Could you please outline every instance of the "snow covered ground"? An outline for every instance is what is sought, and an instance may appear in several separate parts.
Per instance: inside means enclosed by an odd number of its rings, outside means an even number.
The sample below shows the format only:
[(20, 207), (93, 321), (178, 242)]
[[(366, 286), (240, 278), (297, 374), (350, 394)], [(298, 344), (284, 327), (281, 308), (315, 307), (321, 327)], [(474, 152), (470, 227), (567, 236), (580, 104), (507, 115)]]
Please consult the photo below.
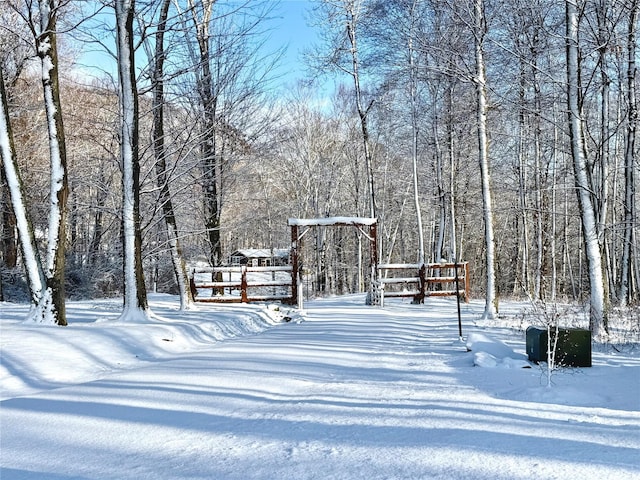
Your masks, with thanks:
[[(594, 345), (593, 367), (555, 371), (550, 388), (542, 367), (526, 363), (524, 334), (499, 322), (489, 326), (478, 321), (483, 305), (478, 301), (462, 307), (464, 343), (458, 337), (455, 302), (449, 298), (429, 299), (421, 306), (395, 301), (381, 308), (365, 306), (362, 295), (310, 301), (301, 314), (252, 305), (204, 305), (193, 311), (179, 313), (175, 297), (151, 296), (155, 319), (148, 323), (116, 323), (121, 308), (120, 301), (73, 302), (68, 307), (69, 327), (42, 327), (21, 323), (28, 306), (0, 303), (1, 355), (0, 382), (0, 479), (28, 479), (278, 479), (640, 479), (640, 346)], [(523, 305), (502, 304), (513, 324)]]

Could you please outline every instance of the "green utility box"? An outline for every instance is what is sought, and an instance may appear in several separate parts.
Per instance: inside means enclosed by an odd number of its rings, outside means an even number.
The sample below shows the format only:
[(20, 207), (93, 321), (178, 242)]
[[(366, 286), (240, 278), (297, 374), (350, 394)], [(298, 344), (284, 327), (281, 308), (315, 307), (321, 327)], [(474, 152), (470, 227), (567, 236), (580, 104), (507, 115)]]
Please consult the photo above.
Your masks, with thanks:
[[(589, 329), (571, 328), (559, 328), (557, 332), (558, 336), (555, 358), (556, 364), (564, 366), (581, 367), (592, 367), (591, 348), (591, 333)], [(529, 326), (526, 331), (526, 349), (529, 361), (537, 362), (547, 362), (547, 348), (548, 330), (544, 328)], [(551, 347), (553, 348), (554, 340), (556, 333), (555, 327), (551, 327)]]

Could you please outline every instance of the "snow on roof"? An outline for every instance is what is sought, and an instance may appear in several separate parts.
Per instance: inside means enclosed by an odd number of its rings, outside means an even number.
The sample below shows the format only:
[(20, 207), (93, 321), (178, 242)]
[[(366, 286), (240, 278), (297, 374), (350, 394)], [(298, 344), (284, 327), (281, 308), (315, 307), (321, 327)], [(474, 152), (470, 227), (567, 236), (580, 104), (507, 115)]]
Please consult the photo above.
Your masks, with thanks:
[(271, 258), (272, 256), (277, 257), (283, 257), (289, 254), (289, 249), (273, 249), (273, 253), (271, 249), (260, 249), (248, 248), (246, 249), (239, 249), (233, 252), (231, 256), (238, 256), (240, 255), (249, 258)]
[(288, 225), (293, 226), (320, 226), (343, 225), (366, 225), (370, 226), (376, 224), (377, 220), (376, 218), (360, 217), (325, 217), (327, 218), (306, 219), (288, 218)]

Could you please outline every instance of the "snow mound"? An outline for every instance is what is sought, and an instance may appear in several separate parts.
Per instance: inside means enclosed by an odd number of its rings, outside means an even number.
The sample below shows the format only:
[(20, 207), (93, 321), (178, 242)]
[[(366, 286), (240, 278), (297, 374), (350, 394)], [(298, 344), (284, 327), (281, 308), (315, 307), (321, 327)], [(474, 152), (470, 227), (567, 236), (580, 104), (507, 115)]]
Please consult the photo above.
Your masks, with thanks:
[(482, 333), (471, 333), (468, 337), (466, 343), (466, 347), (468, 351), (474, 352), (474, 365), (486, 368), (503, 368), (507, 369), (526, 368), (531, 368), (531, 364), (527, 360), (525, 355), (519, 354), (515, 352), (503, 342), (494, 339)]

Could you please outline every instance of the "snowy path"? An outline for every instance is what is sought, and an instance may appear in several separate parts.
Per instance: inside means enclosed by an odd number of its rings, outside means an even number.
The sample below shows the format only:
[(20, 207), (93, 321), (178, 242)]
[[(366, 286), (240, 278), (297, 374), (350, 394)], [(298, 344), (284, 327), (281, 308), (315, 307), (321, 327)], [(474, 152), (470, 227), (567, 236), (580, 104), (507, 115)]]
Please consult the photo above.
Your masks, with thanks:
[[(25, 479), (296, 479), (605, 479), (640, 478), (640, 411), (615, 408), (632, 394), (639, 384), (628, 385), (628, 392), (598, 392), (599, 388), (619, 387), (609, 373), (616, 370), (595, 367), (586, 373), (559, 374), (557, 387), (546, 389), (539, 369), (493, 369), (473, 367), (472, 356), (457, 339), (457, 327), (449, 303), (440, 315), (423, 307), (397, 305), (384, 310), (362, 306), (361, 298), (318, 301), (307, 307), (304, 322), (279, 325), (262, 333), (227, 341), (179, 358), (112, 373), (93, 381), (5, 400), (0, 404), (2, 480)], [(563, 399), (557, 403), (526, 402), (521, 399), (536, 392)], [(581, 393), (581, 385), (596, 385)]]

